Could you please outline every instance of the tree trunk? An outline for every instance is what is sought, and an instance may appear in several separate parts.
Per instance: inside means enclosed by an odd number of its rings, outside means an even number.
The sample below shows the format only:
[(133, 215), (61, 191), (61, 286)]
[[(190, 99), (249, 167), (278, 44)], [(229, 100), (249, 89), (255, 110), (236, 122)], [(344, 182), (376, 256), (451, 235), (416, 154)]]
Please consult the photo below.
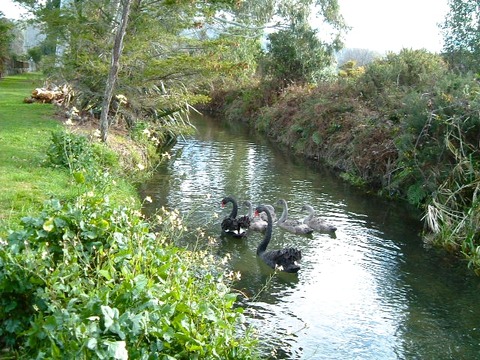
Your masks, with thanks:
[(126, 31), (131, 4), (133, 0), (122, 0), (123, 6), (123, 10), (119, 26), (116, 33), (113, 51), (112, 50), (111, 66), (107, 81), (104, 95), (102, 103), (102, 108), (100, 120), (100, 124), (101, 138), (103, 142), (107, 142), (109, 124), (108, 115), (115, 84), (118, 76), (120, 56), (123, 50), (123, 41)]

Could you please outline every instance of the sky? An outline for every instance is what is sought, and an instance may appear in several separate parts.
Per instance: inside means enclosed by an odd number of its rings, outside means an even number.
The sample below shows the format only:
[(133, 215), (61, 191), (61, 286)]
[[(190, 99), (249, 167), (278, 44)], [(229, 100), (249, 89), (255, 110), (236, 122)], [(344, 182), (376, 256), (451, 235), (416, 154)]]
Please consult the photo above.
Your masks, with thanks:
[(346, 47), (367, 49), (377, 51), (382, 53), (388, 51), (399, 52), (402, 48), (417, 49), (424, 48), (432, 52), (440, 52), (443, 45), (442, 37), (438, 24), (442, 23), (448, 11), (448, 0), (339, 0), (340, 10), (346, 22), (352, 29), (346, 37)]
[[(442, 22), (448, 10), (448, 0), (338, 0), (341, 12), (346, 22), (352, 29), (345, 38), (345, 44), (347, 48), (356, 48), (367, 49), (383, 53), (388, 51), (399, 52), (402, 48), (417, 49), (426, 49), (432, 52), (440, 52), (442, 48), (442, 38), (438, 24)], [(0, 0), (0, 9), (7, 18), (19, 18), (20, 10), (11, 0)]]

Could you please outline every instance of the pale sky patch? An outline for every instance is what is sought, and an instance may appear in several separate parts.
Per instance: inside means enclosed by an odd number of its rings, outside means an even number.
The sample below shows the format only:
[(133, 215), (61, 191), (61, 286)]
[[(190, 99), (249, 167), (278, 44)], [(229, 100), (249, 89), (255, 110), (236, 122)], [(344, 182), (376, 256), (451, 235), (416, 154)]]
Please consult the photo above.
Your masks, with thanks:
[[(440, 52), (443, 45), (442, 36), (438, 24), (443, 22), (445, 16), (448, 11), (448, 0), (339, 0), (340, 9), (347, 23), (352, 29), (347, 35), (345, 39), (346, 48), (357, 48), (373, 50), (382, 53), (388, 51), (398, 52), (403, 48), (419, 49), (424, 48), (433, 52)], [(0, 0), (0, 9), (8, 19), (19, 19), (26, 12), (11, 0)]]
[(400, 1), (386, 0), (339, 0), (340, 10), (348, 25), (353, 28), (346, 37), (346, 47), (367, 49), (381, 52), (390, 51), (397, 52), (403, 48), (419, 49), (424, 48), (433, 52), (440, 52), (443, 45), (441, 31), (438, 24), (443, 22), (448, 10), (447, 0), (404, 0)]

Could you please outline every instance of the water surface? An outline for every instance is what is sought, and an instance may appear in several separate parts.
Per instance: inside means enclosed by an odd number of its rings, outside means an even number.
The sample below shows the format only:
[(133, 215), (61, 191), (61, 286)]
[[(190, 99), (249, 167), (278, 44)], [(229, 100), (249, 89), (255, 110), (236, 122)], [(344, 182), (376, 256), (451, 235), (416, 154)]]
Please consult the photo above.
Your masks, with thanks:
[[(194, 120), (198, 130), (194, 136), (180, 140), (171, 151), (172, 157), (141, 190), (142, 196), (151, 196), (154, 202), (146, 205), (145, 212), (151, 214), (162, 206), (179, 209), (188, 219), (190, 229), (207, 225), (207, 232), (217, 239), (214, 251), (220, 255), (230, 254), (229, 266), (243, 276), (236, 286), (241, 294), (241, 304), (247, 308), (248, 321), (257, 327), (272, 358), (299, 359), (480, 359), (480, 280), (467, 271), (464, 263), (424, 245), (419, 236), (422, 225), (415, 210), (403, 204), (397, 204), (364, 194), (315, 164), (278, 149), (266, 139), (250, 132), (241, 125), (233, 126), (205, 116)], [(279, 198), (287, 199), (290, 218), (304, 218), (307, 214), (300, 211), (304, 202), (312, 205), (318, 214), (339, 228), (334, 234), (316, 232), (309, 236), (290, 234), (275, 226), (269, 249), (295, 246), (302, 251), (302, 268), (298, 274), (275, 273), (256, 258), (256, 248), (264, 236), (260, 233), (251, 233), (244, 239), (220, 238), (220, 222), (232, 208), (221, 209), (220, 202), (226, 194), (238, 198), (241, 215), (248, 211), (240, 205), (244, 200), (275, 205)], [(187, 238), (183, 246), (193, 246)], [(283, 210), (276, 206), (277, 216)]]

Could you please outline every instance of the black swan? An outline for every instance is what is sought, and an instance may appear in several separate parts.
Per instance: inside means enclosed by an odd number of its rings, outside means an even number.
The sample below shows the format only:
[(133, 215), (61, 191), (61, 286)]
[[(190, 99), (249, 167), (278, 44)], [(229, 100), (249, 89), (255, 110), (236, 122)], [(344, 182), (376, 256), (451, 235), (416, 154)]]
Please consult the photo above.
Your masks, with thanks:
[(257, 254), (266, 264), (272, 268), (291, 273), (295, 273), (299, 271), (300, 267), (297, 262), (297, 261), (301, 260), (301, 253), (298, 249), (292, 248), (288, 248), (277, 250), (266, 251), (268, 245), (271, 239), (273, 223), (271, 215), (267, 207), (260, 205), (255, 208), (255, 216), (259, 216), (260, 213), (265, 212), (267, 216), (267, 228), (263, 240), (259, 245), (257, 249)]
[(286, 200), (281, 199), (276, 203), (283, 207), (283, 211), (280, 217), (277, 222), (277, 225), (287, 231), (297, 234), (311, 234), (314, 230), (306, 224), (299, 220), (287, 219), (288, 215), (288, 208)]
[(265, 213), (260, 214), (260, 216), (252, 216), (254, 215), (253, 206), (251, 202), (247, 200), (243, 203), (247, 208), (248, 206), (248, 213), (247, 215), (250, 220), (250, 224), (249, 229), (253, 230), (254, 231), (262, 231), (262, 232), (266, 230), (268, 225), (268, 222), (262, 218), (262, 215), (267, 216)]
[(235, 199), (230, 196), (228, 196), (222, 199), (221, 205), (223, 209), (227, 203), (232, 203), (233, 207), (230, 215), (224, 218), (221, 224), (221, 228), (223, 233), (235, 236), (236, 237), (242, 237), (246, 235), (246, 230), (250, 226), (250, 221), (248, 217), (244, 216), (237, 218), (238, 210), (238, 205)]
[(335, 226), (329, 223), (323, 219), (317, 216), (313, 216), (315, 215), (315, 211), (312, 206), (306, 204), (302, 206), (302, 211), (309, 211), (309, 215), (302, 221), (307, 225), (315, 230), (321, 231), (332, 232), (336, 231), (337, 229)]

